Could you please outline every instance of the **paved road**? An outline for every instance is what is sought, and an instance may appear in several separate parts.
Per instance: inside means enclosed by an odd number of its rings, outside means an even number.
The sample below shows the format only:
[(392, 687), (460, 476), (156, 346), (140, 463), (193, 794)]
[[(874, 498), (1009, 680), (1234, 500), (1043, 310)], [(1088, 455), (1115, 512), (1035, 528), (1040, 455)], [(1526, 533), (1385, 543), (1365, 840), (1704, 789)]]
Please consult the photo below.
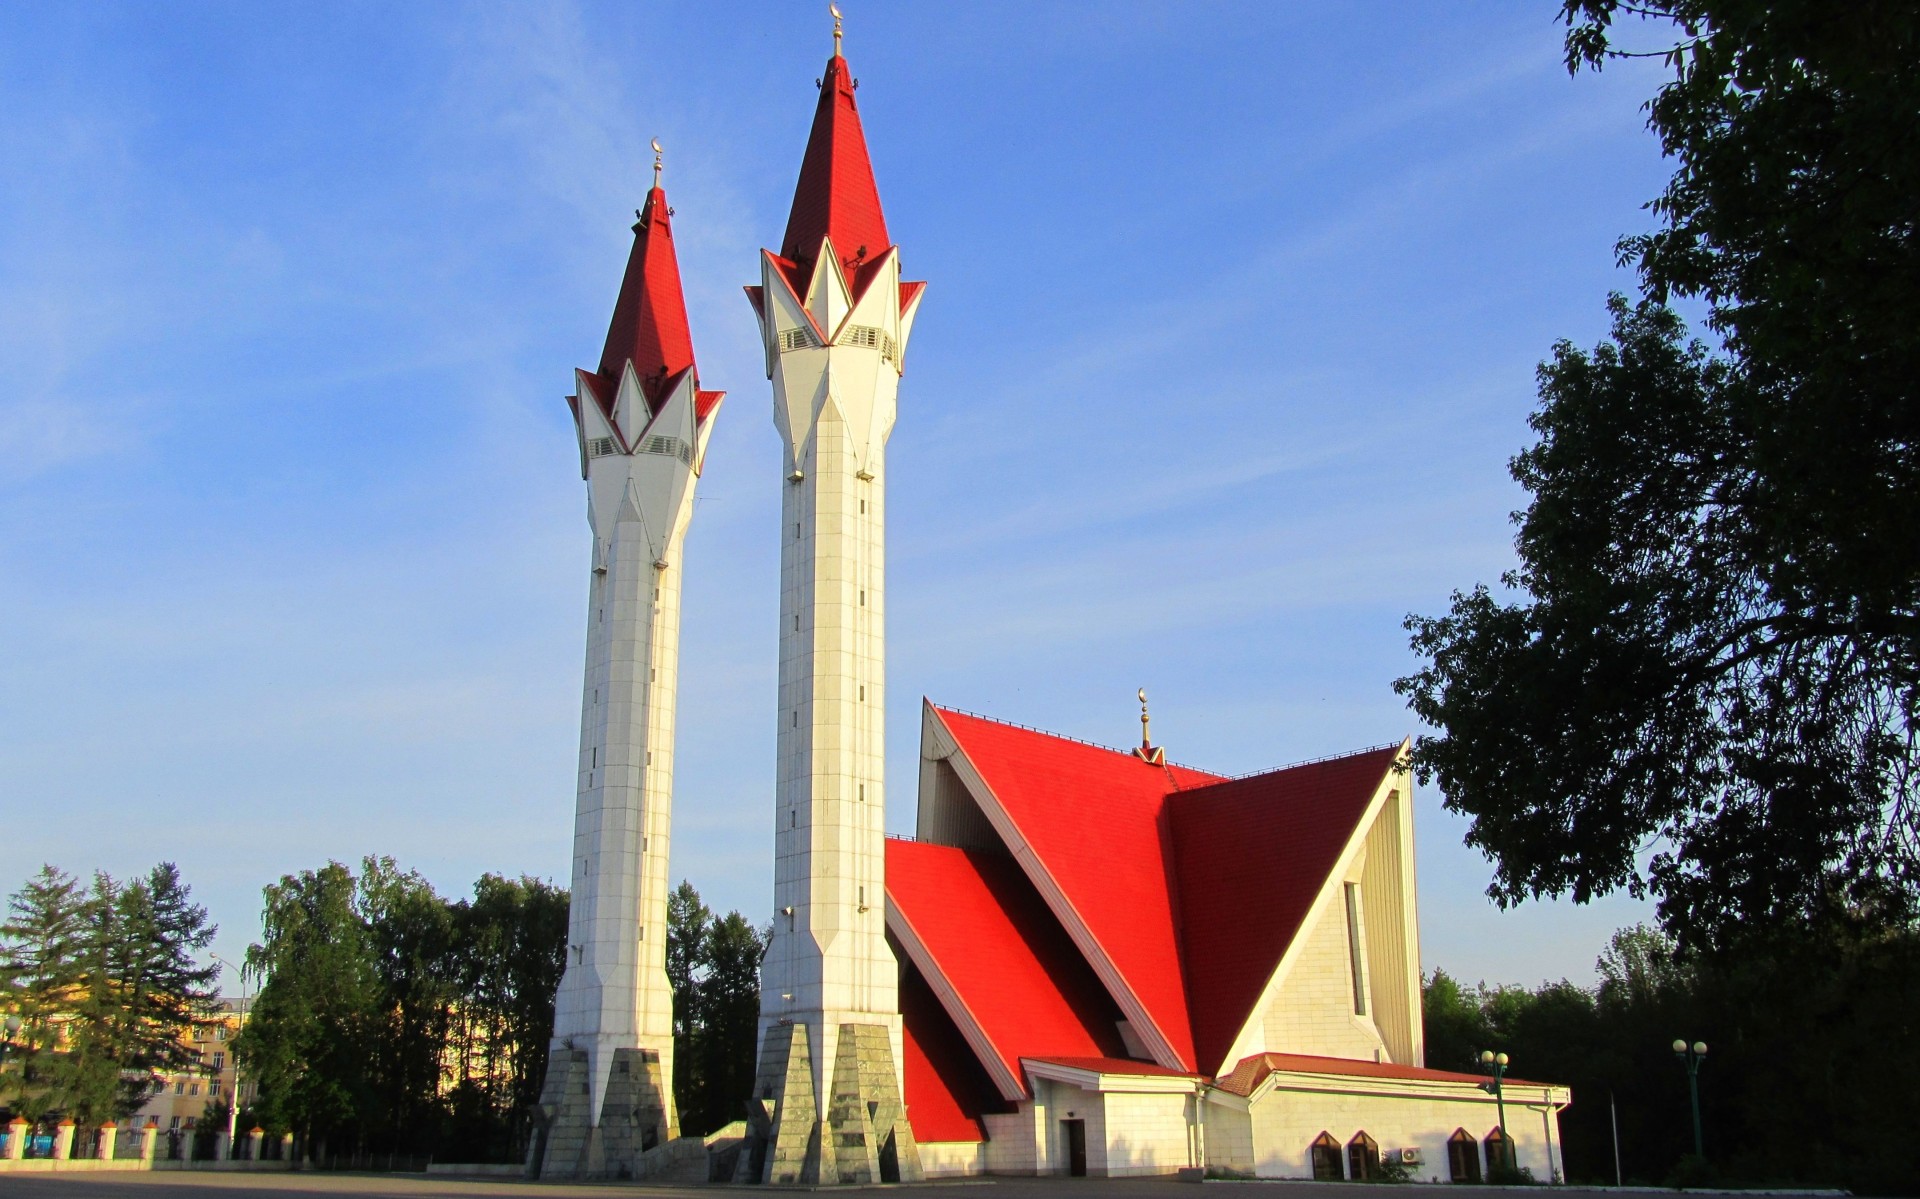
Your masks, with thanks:
[[(118, 1172), (78, 1172), (67, 1174), (0, 1174), (0, 1199), (287, 1199), (299, 1196), (359, 1196), (380, 1199), (513, 1199), (527, 1195), (574, 1199), (618, 1195), (633, 1199), (741, 1199), (779, 1189), (719, 1187), (677, 1188), (424, 1178), (418, 1175), (279, 1174), (270, 1175)], [(885, 1199), (1199, 1199), (1204, 1191), (1208, 1199), (1365, 1199), (1484, 1199), (1507, 1192), (1497, 1188), (1409, 1185), (1379, 1187), (1349, 1183), (1278, 1182), (1197, 1186), (1170, 1180), (1028, 1179), (1006, 1178), (973, 1183), (884, 1188)], [(879, 1188), (847, 1188), (849, 1196), (875, 1196)], [(1600, 1194), (1562, 1187), (1555, 1195)]]

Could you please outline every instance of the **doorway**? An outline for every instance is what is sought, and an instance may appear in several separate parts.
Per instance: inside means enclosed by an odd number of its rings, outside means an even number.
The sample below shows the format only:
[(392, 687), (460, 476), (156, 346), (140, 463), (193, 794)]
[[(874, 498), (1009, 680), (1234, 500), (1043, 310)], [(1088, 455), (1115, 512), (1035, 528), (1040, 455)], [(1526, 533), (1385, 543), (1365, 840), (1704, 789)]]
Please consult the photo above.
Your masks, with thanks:
[(1063, 1135), (1067, 1150), (1069, 1177), (1087, 1177), (1086, 1132), (1084, 1119), (1076, 1119), (1061, 1120)]

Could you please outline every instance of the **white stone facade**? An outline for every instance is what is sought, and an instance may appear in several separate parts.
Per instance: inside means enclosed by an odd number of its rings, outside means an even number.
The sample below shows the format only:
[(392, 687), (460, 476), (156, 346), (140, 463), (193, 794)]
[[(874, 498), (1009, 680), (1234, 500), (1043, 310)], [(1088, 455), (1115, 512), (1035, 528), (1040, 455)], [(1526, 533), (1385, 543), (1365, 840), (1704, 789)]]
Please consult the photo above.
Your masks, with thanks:
[[(833, 1062), (842, 1024), (880, 1024), (888, 1027), (896, 1070), (901, 1054), (897, 964), (885, 940), (884, 858), (885, 550), (885, 447), (894, 423), (897, 391), (912, 312), (901, 314), (898, 252), (890, 249), (856, 304), (832, 243), (823, 243), (806, 297), (795, 297), (772, 258), (764, 259), (762, 324), (777, 427), (784, 441), (776, 806), (776, 864), (773, 938), (762, 967), (762, 1024), (805, 1023), (816, 1062)], [(814, 1070), (819, 1110), (828, 1108), (826, 1071)]]
[[(1207, 1165), (1219, 1172), (1267, 1178), (1313, 1178), (1311, 1146), (1324, 1132), (1344, 1150), (1363, 1132), (1385, 1153), (1416, 1149), (1420, 1161), (1408, 1167), (1414, 1180), (1450, 1181), (1448, 1141), (1460, 1129), (1473, 1140), (1479, 1163), (1486, 1163), (1486, 1138), (1501, 1126), (1495, 1097), (1471, 1083), (1349, 1078), (1276, 1072), (1247, 1099), (1214, 1089), (1206, 1106)], [(1560, 1176), (1563, 1167), (1557, 1112), (1570, 1101), (1566, 1088), (1515, 1084), (1505, 1088), (1506, 1131), (1513, 1144), (1516, 1163), (1544, 1183)]]
[[(681, 587), (681, 556), (710, 422), (695, 421), (697, 383), (688, 370), (651, 418), (632, 364), (626, 365), (610, 423), (593, 397), (593, 381), (582, 371), (577, 408), (593, 544), (566, 969), (557, 994), (553, 1046), (556, 1055), (568, 1050), (587, 1054), (588, 1109), (597, 1125), (617, 1049), (657, 1052), (663, 1078), (672, 1078), (672, 992), (664, 971)], [(666, 1095), (668, 1136), (678, 1127)]]

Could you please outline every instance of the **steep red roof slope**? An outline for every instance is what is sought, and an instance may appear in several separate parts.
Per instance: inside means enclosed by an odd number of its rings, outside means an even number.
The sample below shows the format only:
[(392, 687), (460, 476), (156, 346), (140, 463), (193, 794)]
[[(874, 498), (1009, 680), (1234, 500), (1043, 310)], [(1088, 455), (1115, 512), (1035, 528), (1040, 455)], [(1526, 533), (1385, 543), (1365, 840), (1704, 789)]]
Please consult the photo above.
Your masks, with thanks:
[(1398, 754), (1398, 747), (1386, 747), (1176, 793), (1168, 800), (1184, 943), (1184, 957), (1198, 1069), (1210, 1074), (1226, 1069), (1225, 1057), (1268, 982)]
[(1195, 1055), (1180, 950), (1170, 837), (1163, 811), (1168, 791), (1221, 781), (1218, 776), (1178, 766), (1153, 766), (1128, 754), (945, 709), (935, 710), (1041, 864), (1035, 884), (1045, 896), (1048, 881), (1064, 896), (1068, 910), (1054, 913), (1065, 925), (1080, 925), (1099, 947), (1185, 1069), (1194, 1069)]
[[(696, 366), (671, 227), (671, 212), (664, 191), (656, 185), (649, 193), (634, 228), (634, 240), (597, 372), (600, 380), (596, 398), (610, 414), (625, 365), (631, 360), (651, 412), (657, 412), (683, 374)], [(695, 418), (703, 420), (724, 393), (701, 392)], [(638, 430), (624, 430), (630, 436)]]
[(895, 952), (902, 965), (899, 999), (904, 1035), (904, 1098), (915, 1137), (920, 1142), (977, 1142), (986, 1139), (981, 1115), (1011, 1110), (1011, 1105), (1003, 1100), (937, 998), (905, 954), (896, 945)]
[(904, 922), (933, 959), (937, 971), (990, 1042), (1007, 1073), (1024, 1084), (1020, 1058), (1048, 1054), (1125, 1058), (1125, 1048), (1115, 1024), (1121, 1015), (1099, 981), (1013, 860), (1005, 854), (891, 839), (886, 844), (887, 893), (895, 917)]

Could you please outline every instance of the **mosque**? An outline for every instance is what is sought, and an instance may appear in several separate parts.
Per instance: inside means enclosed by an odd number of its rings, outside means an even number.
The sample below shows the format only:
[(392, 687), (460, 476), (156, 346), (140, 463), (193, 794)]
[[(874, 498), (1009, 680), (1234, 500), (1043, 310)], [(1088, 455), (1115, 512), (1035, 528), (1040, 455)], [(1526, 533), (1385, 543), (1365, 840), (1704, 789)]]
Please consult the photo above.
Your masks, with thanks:
[[(885, 449), (925, 284), (905, 279), (869, 159), (837, 13), (786, 231), (746, 291), (759, 324), (781, 442), (781, 576), (773, 936), (763, 967), (758, 1081), (726, 1162), (732, 1181), (783, 1184), (865, 1183), (981, 1174), (1478, 1180), (1508, 1160), (1546, 1181), (1559, 1173), (1558, 1114), (1571, 1100), (1565, 1087), (1425, 1067), (1412, 808), (1405, 740), (1236, 779), (1172, 762), (1152, 741), (1143, 691), (1140, 746), (1112, 749), (923, 701), (915, 836), (885, 835)], [(680, 1137), (671, 1094), (671, 993), (664, 967), (680, 580), (693, 499), (722, 397), (698, 379), (658, 159), (599, 365), (575, 374), (574, 413), (593, 536), (568, 955), (529, 1168), (548, 1177), (668, 1177), (690, 1160), (721, 1162), (716, 1140)]]

